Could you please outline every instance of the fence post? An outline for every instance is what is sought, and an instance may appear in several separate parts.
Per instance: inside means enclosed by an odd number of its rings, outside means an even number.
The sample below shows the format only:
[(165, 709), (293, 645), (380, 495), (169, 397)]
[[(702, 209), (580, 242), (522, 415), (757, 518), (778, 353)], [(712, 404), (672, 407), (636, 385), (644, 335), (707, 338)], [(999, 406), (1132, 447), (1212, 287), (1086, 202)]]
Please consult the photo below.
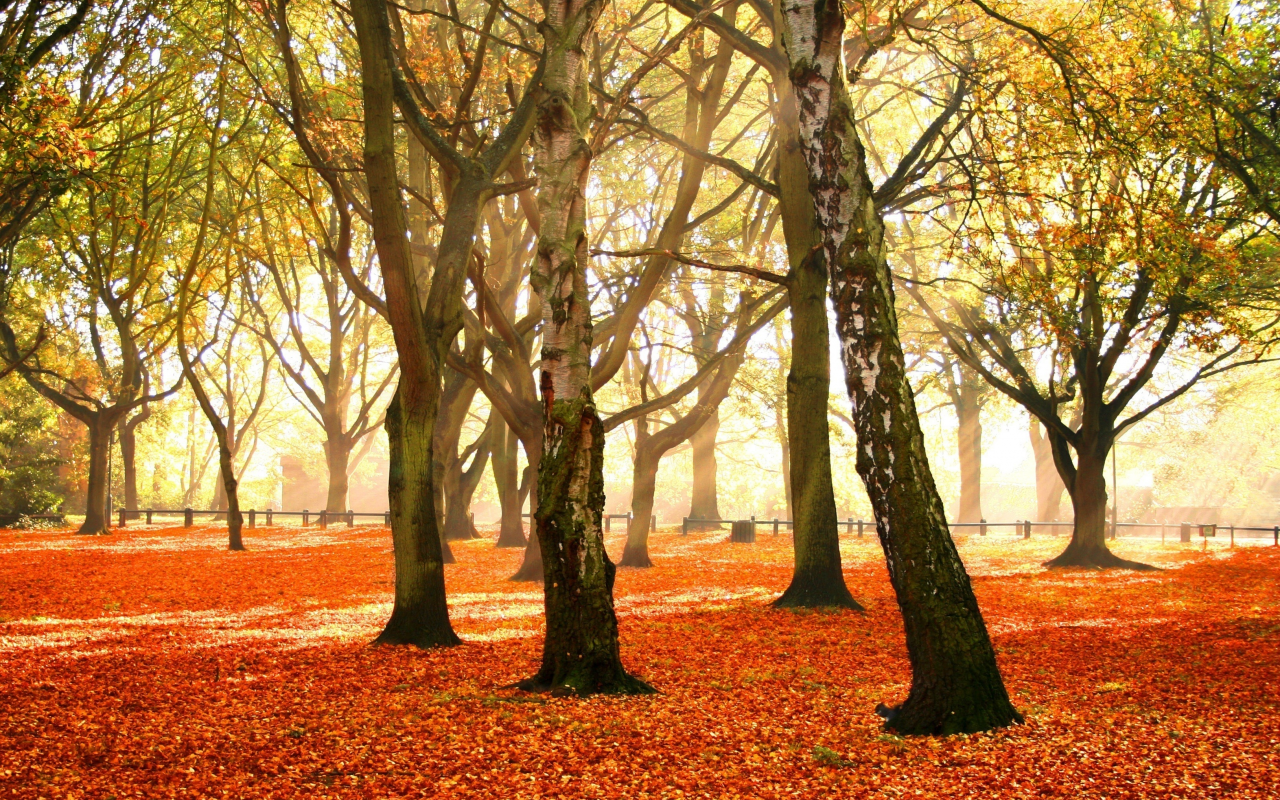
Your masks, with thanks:
[(980, 535), (985, 536), (987, 532), (987, 526), (985, 518), (980, 518)]
[(1026, 520), (1023, 524), (1023, 536), (1024, 540), (1029, 540), (1031, 537), (1031, 520)]
[(152, 523), (152, 517), (153, 513), (152, 509), (147, 509), (146, 514), (146, 523), (149, 527)]
[(391, 526), (391, 513), (388, 509), (388, 511), (384, 512), (384, 524), (387, 528)]
[(119, 527), (123, 528), (127, 526), (127, 518), (128, 514), (125, 508), (121, 508), (119, 512)]
[(305, 508), (302, 512), (302, 526), (306, 527), (309, 523), (309, 510)]
[(1273, 527), (1273, 546), (1280, 546), (1280, 526)]
[(1230, 540), (1229, 547), (1232, 548), (1234, 547), (1234, 523), (1230, 527)]
[(1180, 526), (1180, 542), (1185, 543), (1189, 543), (1191, 540), (1191, 528), (1190, 523), (1184, 522)]
[(651, 512), (651, 522), (650, 529), (652, 532), (656, 532), (657, 528), (656, 514)]
[(347, 519), (347, 528), (354, 528), (354, 510), (349, 509), (346, 515)]
[(605, 532), (609, 532), (611, 529), (611, 517), (609, 514), (605, 514), (604, 517), (605, 528)]
[(266, 515), (266, 525), (269, 527), (273, 525), (273, 509), (269, 508), (265, 511)]
[(682, 517), (682, 535), (687, 535), (688, 531), (688, 517)]
[(248, 513), (248, 527), (252, 529), (256, 524), (256, 509), (250, 509)]
[(773, 534), (775, 537), (779, 534), (780, 528), (779, 518), (773, 518)]
[(184, 508), (184, 527), (189, 528), (193, 526), (193, 509), (189, 508)]
[(322, 529), (327, 529), (328, 520), (327, 518), (328, 514), (327, 509), (322, 509), (319, 513), (319, 527)]

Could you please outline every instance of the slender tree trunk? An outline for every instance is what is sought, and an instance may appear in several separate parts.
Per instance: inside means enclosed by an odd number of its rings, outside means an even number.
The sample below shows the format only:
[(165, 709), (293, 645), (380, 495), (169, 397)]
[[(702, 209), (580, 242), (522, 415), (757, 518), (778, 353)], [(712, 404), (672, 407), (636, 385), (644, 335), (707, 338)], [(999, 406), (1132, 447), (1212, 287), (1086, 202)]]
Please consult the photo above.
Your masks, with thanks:
[(696, 519), (721, 520), (718, 503), (716, 440), (719, 428), (718, 410), (691, 438), (692, 484), (691, 495), (690, 518)]
[(983, 518), (981, 505), (982, 455), (982, 429), (979, 405), (964, 396), (962, 387), (962, 401), (955, 406), (958, 420), (958, 444), (961, 485), (959, 512), (957, 521), (963, 523), (977, 523)]
[(823, 264), (808, 258), (791, 272), (788, 289), (791, 307), (792, 351), (791, 368), (787, 378), (787, 422), (795, 561), (792, 583), (775, 602), (776, 607), (793, 608), (833, 607), (861, 609), (848, 590), (843, 577), (838, 534), (838, 520), (833, 488), (827, 404), (830, 391), (830, 352), (826, 298), (827, 275)]
[(536, 460), (530, 467), (531, 472), (530, 479), (531, 485), (529, 490), (531, 522), (521, 565), (510, 580), (516, 582), (544, 581), (545, 573), (542, 556), (542, 549), (538, 536), (537, 517), (540, 505), (539, 483), (541, 475), (540, 467), (541, 463), (542, 443), (538, 442), (536, 451), (531, 442), (524, 442), (526, 454), (537, 453)]
[(123, 508), (129, 511), (136, 511), (139, 507), (138, 480), (136, 462), (136, 440), (135, 427), (129, 424), (130, 421), (122, 421), (117, 429), (123, 478), (124, 499)]
[(1070, 465), (1070, 455), (1066, 444), (1055, 434), (1049, 433), (1047, 437), (1055, 449), (1055, 461), (1071, 498), (1074, 514), (1072, 538), (1064, 552), (1044, 564), (1048, 567), (1080, 567), (1100, 569), (1113, 568), (1140, 570), (1156, 570), (1153, 566), (1117, 557), (1106, 546), (1108, 503), (1106, 480), (1107, 458), (1115, 442), (1107, 427), (1090, 421), (1090, 412), (1086, 409), (1074, 466)]
[(401, 391), (398, 387), (387, 408), (384, 425), (389, 445), (388, 495), (392, 521), (393, 550), (395, 566), (395, 600), (391, 617), (374, 643), (393, 644), (413, 644), (423, 648), (460, 644), (448, 618), (444, 579), (444, 557), (440, 548), (441, 536), (436, 526), (435, 499), (431, 484), (434, 415), (420, 412), (408, 418), (401, 405)]
[(810, 191), (821, 244), (808, 255), (830, 272), (832, 298), (857, 436), (857, 466), (876, 514), (877, 530), (903, 619), (913, 682), (907, 701), (896, 709), (882, 709), (890, 728), (906, 734), (944, 734), (981, 731), (1022, 721), (1008, 698), (970, 582), (947, 529), (943, 505), (930, 472), (922, 434), (898, 336), (891, 275), (886, 260), (884, 234), (844, 78), (843, 48), (845, 23), (842, 6), (809, 0), (793, 0), (777, 9), (799, 111), (800, 146), (808, 168)]
[(652, 566), (647, 547), (656, 489), (656, 479), (660, 461), (637, 454), (633, 469), (633, 478), (631, 503), (632, 515), (628, 528), (626, 544), (618, 566), (647, 568)]
[(89, 435), (89, 443), (88, 476), (85, 509), (85, 520), (78, 530), (78, 534), (91, 535), (110, 533), (110, 523), (107, 506), (108, 482), (108, 467), (111, 429), (114, 425), (106, 423), (100, 415), (87, 423)]
[(527, 543), (521, 516), (523, 506), (519, 484), (518, 453), (518, 441), (513, 431), (503, 421), (492, 459), (493, 473), (501, 510), (500, 531), (496, 546), (500, 548), (524, 547)]
[(325, 452), (328, 475), (327, 495), (325, 510), (330, 513), (343, 513), (348, 510), (349, 480), (348, 474), (352, 444), (341, 432), (330, 431), (326, 437)]
[(603, 474), (604, 432), (590, 389), (591, 319), (587, 281), (586, 190), (592, 154), (584, 136), (592, 105), (587, 82), (585, 44), (589, 40), (602, 7), (600, 0), (548, 0), (542, 27), (547, 63), (533, 140), (541, 224), (533, 283), (544, 308), (541, 389), (544, 410), (544, 438), (538, 485), (539, 501), (535, 521), (544, 567), (545, 638), (541, 668), (520, 686), (576, 694), (652, 692), (646, 683), (628, 674), (622, 665), (612, 593), (615, 568), (605, 552), (601, 522), (605, 498)]
[(1051, 447), (1042, 425), (1035, 417), (1031, 415), (1029, 425), (1029, 434), (1035, 459), (1037, 504), (1037, 521), (1057, 521), (1060, 516), (1061, 495), (1065, 492), (1065, 487), (1055, 465)]

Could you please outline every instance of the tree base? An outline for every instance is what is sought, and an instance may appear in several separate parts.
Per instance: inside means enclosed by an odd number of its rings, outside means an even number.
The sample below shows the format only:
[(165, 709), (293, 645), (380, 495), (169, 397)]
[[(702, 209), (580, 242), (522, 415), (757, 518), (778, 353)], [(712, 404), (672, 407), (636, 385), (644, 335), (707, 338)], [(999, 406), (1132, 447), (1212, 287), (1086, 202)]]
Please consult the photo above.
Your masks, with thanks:
[(819, 581), (795, 578), (785, 592), (771, 605), (775, 608), (791, 609), (798, 608), (843, 608), (859, 611), (865, 610), (852, 596), (842, 578)]
[(499, 537), (495, 545), (498, 548), (525, 548), (528, 544), (528, 540), (521, 527), (507, 528), (504, 527), (500, 532)]
[(629, 546), (624, 548), (624, 552), (617, 566), (641, 568), (651, 568), (653, 564), (648, 554), (647, 547), (643, 547), (633, 548)]
[(442, 562), (444, 564), (451, 564), (456, 563), (456, 559), (452, 552), (447, 540), (441, 540)]
[(509, 580), (513, 582), (544, 582), (543, 566), (540, 558), (529, 558), (527, 554), (519, 569)]
[(432, 624), (422, 619), (427, 614), (413, 614), (394, 610), (384, 629), (372, 642), (372, 646), (391, 645), (409, 645), (424, 649), (456, 646), (462, 643), (446, 619), (442, 624)]
[(535, 693), (550, 693), (553, 697), (570, 696), (587, 697), (591, 695), (641, 695), (656, 694), (657, 690), (646, 682), (628, 673), (618, 664), (600, 664), (592, 666), (580, 665), (559, 681), (553, 681), (540, 674), (502, 688), (512, 688)]
[(977, 733), (1024, 723), (1024, 718), (1003, 695), (1002, 689), (993, 698), (985, 701), (962, 697), (954, 698), (949, 702), (939, 702), (913, 693), (904, 704), (892, 707), (880, 703), (874, 712), (885, 718), (885, 730), (905, 736), (949, 735)]
[(1085, 546), (1073, 542), (1058, 556), (1042, 564), (1048, 568), (1080, 568), (1100, 570), (1107, 569), (1126, 569), (1138, 571), (1159, 571), (1160, 568), (1144, 563), (1122, 559), (1111, 552), (1105, 545)]

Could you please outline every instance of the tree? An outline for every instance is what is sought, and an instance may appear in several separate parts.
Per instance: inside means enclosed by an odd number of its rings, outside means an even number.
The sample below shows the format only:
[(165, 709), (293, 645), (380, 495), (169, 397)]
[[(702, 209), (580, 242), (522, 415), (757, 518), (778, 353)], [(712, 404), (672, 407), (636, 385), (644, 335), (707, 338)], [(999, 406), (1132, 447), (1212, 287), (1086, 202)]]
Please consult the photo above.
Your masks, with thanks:
[[(429, 647), (459, 643), (449, 623), (445, 598), (441, 538), (437, 519), (433, 445), (447, 354), (462, 325), (462, 291), (485, 203), (503, 191), (496, 180), (504, 174), (530, 132), (534, 114), (533, 93), (526, 90), (506, 124), (492, 132), (489, 146), (471, 156), (439, 132), (424, 112), (423, 95), (415, 92), (394, 46), (387, 6), (380, 0), (361, 0), (352, 4), (352, 15), (359, 44), (364, 110), (364, 172), (368, 187), (373, 233), (386, 292), (385, 307), (399, 357), (401, 380), (387, 412), (386, 426), (391, 450), (390, 499), (397, 579), (395, 607), (378, 642)], [(413, 136), (445, 170), (451, 187), (428, 287), (414, 267), (397, 166), (394, 108), (401, 110)], [(482, 37), (470, 68), (477, 77), (490, 40)], [(277, 22), (284, 30), (284, 14), (278, 14)]]
[[(1263, 359), (1279, 322), (1274, 263), (1266, 256), (1275, 244), (1240, 203), (1248, 195), (1232, 183), (1230, 172), (1187, 147), (1149, 107), (1148, 100), (1166, 91), (1164, 71), (1141, 55), (1145, 37), (1159, 31), (1127, 30), (1117, 24), (1093, 41), (1075, 41), (1074, 91), (1043, 66), (1037, 75), (1029, 64), (1004, 114), (989, 113), (971, 135), (977, 143), (968, 168), (983, 209), (952, 228), (958, 236), (947, 257), (968, 270), (937, 283), (964, 282), (984, 298), (981, 304), (915, 285), (910, 287), (960, 360), (1030, 412), (1044, 426), (1055, 465), (1072, 501), (1075, 518), (1071, 543), (1049, 566), (1148, 568), (1113, 555), (1106, 546), (1106, 460), (1118, 436), (1207, 377)], [(1089, 87), (1088, 113), (1078, 113), (1072, 97)], [(1117, 49), (1125, 56), (1126, 69), (1114, 68)]]
[(798, 117), (799, 145), (807, 171), (817, 245), (805, 259), (830, 275), (831, 296), (858, 440), (857, 466), (876, 514), (877, 530), (903, 619), (912, 669), (912, 689), (902, 706), (884, 710), (889, 728), (908, 734), (943, 734), (984, 730), (1023, 721), (1008, 699), (976, 598), (947, 528), (942, 503), (932, 479), (897, 330), (892, 280), (888, 265), (883, 222), (845, 81), (845, 15), (842, 6), (800, 0), (777, 7)]
[(616, 569), (605, 551), (602, 526), (604, 429), (593, 400), (591, 381), (591, 316), (587, 288), (586, 188), (593, 155), (585, 137), (591, 107), (585, 50), (603, 5), (599, 0), (546, 0), (543, 26), (545, 67), (532, 140), (540, 222), (533, 286), (543, 308), (541, 382), (544, 422), (543, 447), (538, 479), (539, 504), (534, 519), (543, 562), (546, 632), (539, 672), (519, 684), (523, 688), (578, 693), (649, 693), (654, 689), (626, 671), (621, 662), (612, 591)]

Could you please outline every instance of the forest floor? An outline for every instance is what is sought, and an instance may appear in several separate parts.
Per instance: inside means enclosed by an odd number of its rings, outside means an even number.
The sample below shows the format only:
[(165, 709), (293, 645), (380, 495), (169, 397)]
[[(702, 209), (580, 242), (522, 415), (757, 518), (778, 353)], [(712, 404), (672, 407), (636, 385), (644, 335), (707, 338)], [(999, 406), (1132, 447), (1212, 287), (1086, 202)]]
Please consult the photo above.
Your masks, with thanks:
[[(508, 581), (522, 554), (493, 548), (491, 539), (453, 544), (458, 563), (446, 568), (452, 617), (465, 645), (433, 652), (367, 646), (389, 613), (393, 578), (389, 535), (384, 528), (271, 528), (246, 531), (247, 553), (225, 551), (225, 528), (132, 528), (90, 539), (63, 532), (0, 532), (0, 798), (258, 797), (653, 797), (1072, 797), (1275, 797), (1280, 773), (1280, 548), (1187, 544), (1121, 538), (1117, 553), (1169, 568), (1159, 573), (1046, 572), (1037, 565), (1065, 545), (1064, 537), (957, 536), (995, 643), (1008, 690), (1028, 723), (986, 735), (907, 739), (885, 734), (873, 707), (902, 701), (910, 681), (901, 624), (875, 539), (844, 538), (846, 580), (867, 613), (776, 611), (768, 606), (790, 578), (791, 540), (762, 528), (756, 545), (729, 545), (726, 530), (689, 535), (664, 529), (651, 538), (652, 570), (620, 569), (616, 588), (624, 662), (661, 692), (638, 698), (553, 699), (500, 688), (534, 672), (541, 648), (541, 591)], [(608, 540), (610, 552), (622, 552), (617, 531)]]

